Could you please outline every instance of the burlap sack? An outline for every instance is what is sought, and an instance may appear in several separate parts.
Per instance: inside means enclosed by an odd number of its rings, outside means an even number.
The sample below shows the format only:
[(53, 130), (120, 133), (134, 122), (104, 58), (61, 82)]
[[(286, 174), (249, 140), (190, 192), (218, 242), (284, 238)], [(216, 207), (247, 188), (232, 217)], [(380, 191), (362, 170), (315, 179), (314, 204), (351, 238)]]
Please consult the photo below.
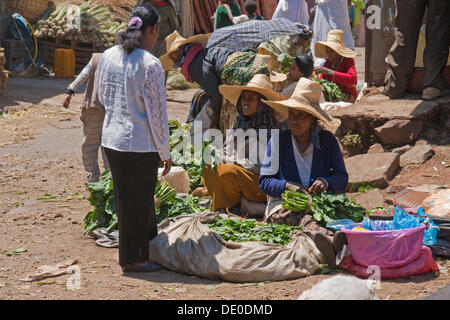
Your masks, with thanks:
[(212, 222), (217, 215), (213, 213), (204, 213), (199, 215), (187, 215), (163, 221), (159, 226), (159, 234), (150, 243), (150, 260), (161, 265), (165, 268), (173, 271), (210, 279), (218, 279), (233, 282), (254, 282), (288, 280), (310, 275), (319, 269), (323, 259), (321, 254), (310, 238), (301, 232), (293, 234), (291, 242), (285, 246), (260, 242), (248, 242), (238, 243), (226, 241), (202, 222)]

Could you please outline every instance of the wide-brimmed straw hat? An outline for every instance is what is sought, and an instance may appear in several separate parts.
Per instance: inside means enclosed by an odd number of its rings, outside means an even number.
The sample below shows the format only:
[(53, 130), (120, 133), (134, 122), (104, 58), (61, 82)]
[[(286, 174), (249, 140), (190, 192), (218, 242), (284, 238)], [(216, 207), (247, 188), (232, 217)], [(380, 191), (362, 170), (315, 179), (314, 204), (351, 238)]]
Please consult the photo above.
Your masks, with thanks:
[(236, 106), (241, 95), (243, 91), (250, 91), (259, 93), (264, 96), (268, 100), (274, 100), (276, 101), (285, 99), (285, 97), (279, 93), (273, 91), (273, 86), (268, 76), (263, 74), (256, 74), (252, 78), (247, 85), (243, 86), (227, 85), (220, 85), (219, 90), (223, 97), (229, 101)]
[(346, 47), (344, 43), (344, 31), (339, 29), (335, 29), (337, 30), (332, 30), (328, 33), (327, 37), (327, 41), (323, 42), (319, 42), (315, 43), (314, 50), (314, 55), (318, 58), (327, 58), (326, 46), (332, 49), (342, 56), (348, 58), (355, 58), (357, 55), (357, 53)]
[(320, 108), (319, 103), (322, 91), (322, 87), (318, 82), (302, 77), (298, 82), (293, 93), (289, 99), (281, 101), (275, 101), (264, 100), (262, 101), (274, 109), (280, 114), (287, 118), (290, 109), (300, 110), (308, 113), (328, 125), (334, 126), (338, 124), (339, 120), (333, 118)]
[(171, 70), (173, 68), (174, 62), (170, 57), (170, 54), (176, 51), (183, 46), (187, 44), (194, 43), (199, 43), (206, 47), (209, 38), (211, 34), (201, 34), (193, 36), (186, 38), (182, 37), (176, 30), (172, 34), (168, 35), (165, 39), (167, 50), (167, 52), (159, 58), (165, 71)]

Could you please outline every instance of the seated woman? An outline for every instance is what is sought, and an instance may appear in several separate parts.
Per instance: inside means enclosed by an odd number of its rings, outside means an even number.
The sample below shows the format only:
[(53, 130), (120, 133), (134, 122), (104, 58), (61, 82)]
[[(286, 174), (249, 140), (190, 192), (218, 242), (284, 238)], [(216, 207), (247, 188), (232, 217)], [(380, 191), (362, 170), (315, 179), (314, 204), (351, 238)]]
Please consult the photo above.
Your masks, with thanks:
[(291, 65), (287, 78), (288, 84), (281, 93), (284, 97), (288, 98), (292, 95), (299, 80), (303, 77), (308, 78), (313, 74), (314, 64), (312, 56), (308, 55), (301, 55), (296, 57)]
[(278, 111), (288, 116), (289, 129), (280, 133), (279, 142), (273, 139), (269, 142), (264, 161), (260, 173), (259, 184), (262, 191), (270, 196), (265, 216), (265, 220), (269, 222), (294, 224), (302, 226), (304, 231), (308, 231), (330, 266), (334, 266), (335, 250), (332, 243), (333, 233), (318, 224), (311, 215), (294, 213), (283, 209), (281, 205), (281, 194), (288, 189), (301, 190), (319, 194), (325, 191), (336, 193), (344, 191), (348, 183), (348, 176), (337, 139), (328, 131), (322, 129), (319, 124), (319, 120), (327, 124), (334, 125), (335, 120), (330, 117), (320, 108), (319, 103), (322, 90), (320, 84), (312, 80), (301, 78), (298, 83), (293, 94), (289, 99), (282, 101), (262, 101)]
[(314, 47), (314, 53), (317, 58), (325, 58), (326, 60), (325, 64), (321, 67), (316, 67), (314, 70), (316, 74), (320, 74), (319, 79), (324, 79), (336, 83), (344, 95), (344, 101), (354, 103), (358, 95), (356, 90), (357, 78), (354, 59), (357, 54), (344, 45), (344, 32), (341, 30), (331, 30), (328, 34), (327, 41), (323, 42), (317, 42)]
[[(236, 135), (228, 136), (223, 150), (216, 150), (216, 156), (223, 156), (223, 164), (218, 164), (215, 171), (207, 165), (203, 173), (204, 182), (212, 199), (212, 211), (240, 206), (242, 198), (258, 203), (265, 203), (267, 199), (266, 195), (259, 188), (258, 181), (261, 165), (258, 155), (264, 152), (270, 137), (272, 129), (281, 129), (281, 123), (276, 119), (277, 112), (261, 102), (263, 98), (274, 100), (284, 99), (282, 95), (273, 91), (269, 76), (258, 74), (245, 86), (220, 85), (220, 91), (224, 97), (237, 107), (239, 115), (233, 130), (242, 129), (245, 136), (245, 143), (239, 142)], [(249, 138), (253, 130), (256, 135), (257, 141)], [(256, 157), (249, 156), (250, 152)]]

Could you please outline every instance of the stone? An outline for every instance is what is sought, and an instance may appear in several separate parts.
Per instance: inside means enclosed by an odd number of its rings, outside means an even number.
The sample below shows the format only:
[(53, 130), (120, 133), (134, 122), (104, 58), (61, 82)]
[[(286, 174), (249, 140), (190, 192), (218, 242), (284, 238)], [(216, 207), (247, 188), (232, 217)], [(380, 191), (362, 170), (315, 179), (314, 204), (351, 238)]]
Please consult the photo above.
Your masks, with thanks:
[(391, 150), (391, 152), (400, 154), (401, 155), (408, 151), (413, 147), (409, 145), (407, 145)]
[(384, 151), (384, 149), (382, 145), (378, 143), (377, 143), (373, 145), (372, 145), (367, 152), (368, 153), (383, 153)]
[(383, 194), (381, 190), (376, 188), (363, 193), (355, 193), (347, 194), (348, 198), (363, 207), (370, 210), (377, 207), (386, 205), (385, 204), (385, 202)]
[(402, 155), (401, 155), (400, 159), (400, 163), (401, 167), (408, 166), (406, 165), (413, 164), (422, 164), (434, 155), (434, 152), (432, 148), (428, 145), (420, 145), (414, 147), (410, 150)]
[(400, 155), (396, 153), (383, 152), (385, 153), (364, 154), (351, 157), (344, 160), (347, 171), (349, 175), (349, 181), (348, 190), (355, 184), (360, 183), (366, 183), (377, 187), (384, 188), (388, 186), (388, 181), (391, 181), (400, 165)]
[(439, 133), (436, 129), (432, 128), (429, 128), (425, 130), (423, 134), (424, 137), (429, 140), (435, 139), (439, 134)]
[(422, 145), (428, 145), (428, 142), (425, 140), (421, 139), (416, 141), (415, 146)]
[(417, 121), (401, 119), (394, 119), (390, 120), (383, 125), (379, 127), (375, 128), (376, 136), (381, 140), (384, 145), (404, 145), (409, 143), (416, 139), (422, 130), (424, 124), (420, 121)]

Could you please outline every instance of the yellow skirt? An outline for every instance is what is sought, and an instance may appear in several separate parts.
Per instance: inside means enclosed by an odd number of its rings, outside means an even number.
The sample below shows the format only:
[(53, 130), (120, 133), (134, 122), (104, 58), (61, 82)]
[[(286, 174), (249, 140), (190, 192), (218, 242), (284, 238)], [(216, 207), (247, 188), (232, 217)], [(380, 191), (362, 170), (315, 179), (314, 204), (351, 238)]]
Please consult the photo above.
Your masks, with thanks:
[(207, 166), (203, 172), (203, 181), (208, 190), (208, 194), (212, 197), (212, 210), (216, 211), (220, 209), (231, 208), (240, 204), (242, 196), (248, 200), (259, 203), (264, 203), (267, 201), (267, 197), (261, 190), (258, 183), (258, 175), (244, 168), (234, 164), (221, 164), (217, 166), (217, 171), (212, 170), (210, 166)]

